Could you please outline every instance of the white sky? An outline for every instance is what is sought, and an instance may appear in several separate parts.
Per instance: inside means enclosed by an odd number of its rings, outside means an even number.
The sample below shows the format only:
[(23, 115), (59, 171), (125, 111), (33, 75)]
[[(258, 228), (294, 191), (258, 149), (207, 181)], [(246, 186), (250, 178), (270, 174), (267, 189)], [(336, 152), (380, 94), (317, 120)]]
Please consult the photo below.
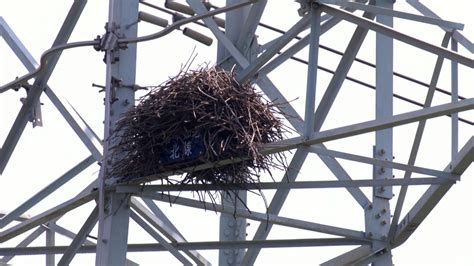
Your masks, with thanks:
[[(0, 210), (11, 210), (87, 156), (88, 152), (47, 98), (42, 96), (44, 127), (33, 129), (28, 125), (1, 179), (0, 194)], [(463, 176), (405, 244), (393, 251), (395, 265), (474, 265), (473, 198), (473, 170), (472, 166)], [(102, 95), (91, 83), (103, 84), (105, 79), (105, 66), (102, 62), (103, 55), (90, 48), (80, 48), (64, 52), (49, 83), (54, 92), (68, 99), (101, 137), (103, 116)], [(42, 52), (50, 47), (72, 2), (59, 0), (39, 1), (16, 0), (12, 1), (0, 1), (0, 13), (38, 62)], [(139, 45), (137, 73), (137, 84), (144, 86), (158, 84), (176, 73), (195, 47), (198, 54), (196, 63), (215, 62), (216, 44), (209, 48), (188, 39), (178, 31), (161, 39)], [(360, 230), (364, 229), (363, 213), (348, 193), (341, 189), (321, 190), (301, 190), (292, 192), (280, 215)], [(374, 92), (346, 80), (323, 129), (374, 119)], [(210, 241), (218, 239), (218, 214), (175, 205), (159, 204), (189, 241)], [(417, 165), (441, 170), (450, 162), (449, 118), (443, 117), (428, 123)], [(257, 265), (315, 265), (353, 248), (316, 248), (262, 250)], [(290, 60), (269, 76), (288, 99), (298, 98), (293, 105), (303, 115), (306, 74), (306, 66)], [(429, 82), (436, 57), (395, 41), (395, 71)], [(107, 17), (107, 1), (89, 1), (70, 41), (90, 40), (103, 33), (103, 27)], [(463, 34), (474, 40), (474, 26), (472, 19), (473, 2), (466, 0), (451, 1), (423, 1), (443, 18), (466, 24)], [(71, 197), (97, 176), (98, 166), (93, 166), (27, 213), (34, 215)], [(298, 19), (296, 11), (298, 5), (290, 1), (270, 1), (261, 21), (286, 30)], [(20, 107), (19, 97), (24, 97), (24, 91), (18, 92), (11, 91), (0, 95), (0, 140), (2, 144)], [(27, 73), (5, 43), (0, 40), (0, 85)], [(437, 27), (397, 20), (394, 27), (408, 34), (439, 45), (444, 33)], [(329, 148), (371, 157), (374, 134), (366, 134), (355, 138), (328, 143)], [(416, 124), (395, 128), (394, 153), (397, 162), (406, 164)], [(321, 43), (343, 51), (355, 28), (352, 24), (342, 23), (321, 38)], [(310, 155), (297, 180), (330, 180), (335, 178), (316, 156)], [(167, 253), (134, 254), (128, 256), (144, 265), (177, 265), (177, 260)], [(78, 230), (92, 209), (91, 203), (65, 216), (59, 223), (74, 231)], [(395, 92), (422, 102), (426, 92), (424, 88), (395, 78)], [(322, 235), (275, 226), (270, 235), (274, 239), (294, 237), (318, 237)], [(474, 95), (471, 87), (473, 74), (472, 70), (460, 66), (460, 94), (471, 99)], [(340, 161), (353, 178), (371, 178), (372, 169), (368, 166), (346, 161)], [(376, 81), (374, 70), (355, 64), (348, 75), (372, 84)], [(357, 57), (375, 62), (374, 34), (370, 33)], [(341, 57), (320, 51), (320, 65), (335, 69)], [(131, 221), (130, 242), (153, 241)], [(18, 257), (11, 262), (15, 265), (37, 265), (45, 260), (39, 256)], [(403, 214), (425, 190), (425, 186), (410, 189)], [(320, 71), (316, 99), (320, 100), (331, 76)], [(460, 147), (473, 135), (473, 126), (460, 124)], [(449, 90), (449, 63), (445, 62), (438, 87)], [(72, 265), (91, 265), (95, 259), (92, 255), (78, 255)], [(259, 42), (264, 43), (279, 35), (261, 28), (258, 32)], [(395, 99), (394, 112), (400, 113), (418, 109)], [(417, 13), (403, 1), (396, 1), (396, 10)], [(264, 211), (262, 201), (252, 197), (249, 205), (257, 211)], [(139, 31), (141, 35), (159, 30), (159, 28), (140, 24)], [(217, 251), (202, 251), (208, 260), (217, 263)], [(435, 96), (435, 105), (448, 102), (449, 96)], [(259, 223), (250, 221), (249, 238), (253, 235)], [(13, 246), (23, 238), (19, 237), (0, 246)], [(144, 11), (169, 18), (164, 14), (142, 7)], [(58, 245), (67, 245), (69, 240), (58, 237)], [(474, 117), (472, 111), (461, 116), (472, 121)], [(307, 60), (306, 49), (296, 55)], [(44, 236), (33, 244), (44, 245)], [(193, 24), (192, 28), (206, 32), (202, 27)], [(461, 49), (461, 53), (472, 58), (472, 55)], [(370, 199), (370, 189), (363, 189)], [(272, 192), (266, 192), (267, 200), (272, 196)], [(400, 172), (395, 172), (396, 178), (404, 175)], [(154, 5), (163, 2), (150, 0)]]

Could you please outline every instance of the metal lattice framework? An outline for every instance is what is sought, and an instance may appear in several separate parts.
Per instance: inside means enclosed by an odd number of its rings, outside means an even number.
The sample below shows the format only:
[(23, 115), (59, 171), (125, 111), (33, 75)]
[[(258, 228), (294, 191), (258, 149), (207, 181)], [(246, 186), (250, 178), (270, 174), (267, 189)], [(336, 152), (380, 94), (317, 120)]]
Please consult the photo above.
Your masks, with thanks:
[[(474, 60), (457, 52), (458, 44), (473, 54), (474, 46), (461, 32), (463, 24), (442, 20), (426, 6), (415, 0), (407, 0), (421, 15), (396, 11), (392, 0), (298, 0), (288, 12), (299, 13), (299, 18), (283, 31), (261, 22), (265, 10), (274, 3), (264, 0), (245, 1), (228, 0), (223, 8), (198, 0), (186, 0), (187, 4), (168, 1), (163, 6), (142, 0), (110, 0), (108, 21), (105, 34), (91, 41), (68, 42), (87, 0), (75, 0), (51, 48), (42, 54), (39, 65), (4, 19), (0, 17), (0, 35), (30, 73), (0, 87), (0, 93), (24, 88), (28, 93), (0, 149), (0, 173), (5, 170), (28, 122), (42, 126), (40, 96), (44, 93), (74, 131), (90, 153), (88, 157), (46, 186), (0, 219), (0, 264), (7, 263), (18, 255), (46, 255), (46, 265), (55, 265), (55, 254), (61, 254), (58, 265), (69, 265), (77, 253), (96, 253), (96, 265), (136, 265), (141, 262), (127, 259), (127, 252), (168, 251), (182, 264), (211, 264), (199, 250), (219, 249), (219, 265), (253, 265), (264, 248), (287, 247), (352, 246), (353, 249), (325, 262), (317, 261), (323, 265), (350, 265), (357, 264), (392, 265), (392, 249), (402, 245), (414, 232), (443, 197), (468, 169), (474, 158), (474, 138), (460, 139), (460, 130), (472, 130), (473, 122), (466, 115), (474, 109), (474, 95), (458, 95), (458, 64), (473, 69)], [(140, 186), (118, 184), (103, 178), (110, 163), (106, 160), (111, 144), (108, 137), (120, 115), (135, 101), (136, 80), (137, 43), (158, 39), (191, 23), (200, 24), (214, 35), (210, 38), (188, 28), (182, 33), (207, 45), (214, 39), (218, 41), (217, 62), (224, 68), (237, 67), (239, 81), (253, 81), (271, 100), (280, 102), (288, 124), (297, 132), (285, 140), (263, 146), (263, 154), (291, 151), (289, 165), (279, 182), (261, 182), (260, 189), (275, 191), (266, 211), (248, 210), (241, 205), (234, 206), (231, 199), (224, 198), (222, 203), (201, 202), (182, 191), (194, 191), (209, 188), (198, 185), (183, 187), (153, 183)], [(104, 137), (102, 141), (76, 111), (58, 97), (48, 84), (62, 51), (83, 46), (93, 47), (105, 55), (106, 68)], [(338, 188), (346, 190), (363, 212), (364, 230), (357, 230), (279, 215), (291, 190)], [(163, 212), (159, 201), (192, 208), (212, 210), (221, 213), (219, 241), (188, 242), (173, 221)], [(375, 100), (356, 108), (374, 107), (375, 119), (354, 123), (327, 123), (337, 99), (341, 97), (343, 84), (365, 86), (375, 90)], [(394, 40), (426, 52), (436, 59), (429, 84), (394, 71)], [(451, 144), (451, 160), (442, 165), (421, 166), (417, 161), (417, 155), (422, 152), (422, 139), (427, 131), (427, 123), (434, 120), (439, 121), (453, 134), (441, 138)], [(27, 215), (29, 210), (97, 161), (101, 167), (96, 179), (75, 196), (33, 216)], [(306, 64), (304, 90), (296, 93), (301, 99), (288, 103), (288, 93), (284, 88), (280, 91), (272, 80), (279, 66), (295, 61)], [(406, 34), (393, 27), (394, 18), (441, 28), (446, 33), (439, 46)], [(339, 24), (356, 25), (344, 53), (319, 43), (326, 32), (337, 33)], [(405, 79), (428, 89), (423, 101), (419, 102), (394, 92), (394, 79)], [(322, 237), (298, 239), (273, 239), (269, 237), (274, 225), (320, 233)], [(394, 139), (398, 138), (394, 129), (410, 124), (416, 129), (401, 143), (410, 151), (406, 161), (394, 161)], [(62, 217), (83, 205), (91, 206), (79, 229), (74, 232), (58, 223)], [(313, 165), (317, 161), (333, 174), (334, 179), (297, 181), (303, 168)], [(340, 149), (331, 148), (333, 143), (349, 140), (360, 141), (356, 137), (369, 135), (372, 140), (367, 149), (373, 150), (373, 156), (361, 156), (357, 146)], [(348, 75), (355, 62), (375, 69), (375, 86)], [(154, 243), (128, 243), (130, 218), (154, 239)], [(357, 58), (370, 31), (375, 33), (375, 64)], [(427, 189), (406, 213), (402, 213), (408, 187), (425, 185)], [(354, 178), (351, 168), (346, 168), (341, 160), (372, 167), (371, 178)], [(438, 84), (445, 61), (451, 62), (451, 90), (439, 89)], [(137, 27), (146, 22), (165, 27), (157, 33), (137, 37)], [(323, 51), (337, 54), (340, 58), (334, 71), (324, 67)], [(173, 15), (173, 24), (141, 10), (143, 6)], [(394, 113), (394, 100), (404, 101), (416, 107), (411, 111)], [(263, 29), (280, 33), (261, 44), (255, 33)], [(253, 235), (246, 236), (246, 220), (256, 221), (258, 225)], [(450, 95), (449, 101), (439, 104), (433, 99), (437, 93)], [(61, 235), (71, 239), (66, 246), (56, 244), (55, 235)], [(28, 246), (42, 235), (46, 235), (46, 246)], [(145, 178), (149, 180), (180, 173), (173, 172)], [(331, 73), (326, 87), (320, 73)], [(97, 230), (97, 239), (90, 238), (93, 230)], [(204, 164), (197, 167), (203, 169), (214, 165)], [(233, 163), (230, 159), (219, 164)], [(304, 109), (297, 106), (304, 101)], [(249, 196), (247, 206), (252, 206)], [(403, 177), (395, 178), (395, 172)], [(246, 191), (240, 197), (247, 198)], [(250, 185), (247, 190), (257, 189)], [(307, 58), (302, 59), (302, 50)]]

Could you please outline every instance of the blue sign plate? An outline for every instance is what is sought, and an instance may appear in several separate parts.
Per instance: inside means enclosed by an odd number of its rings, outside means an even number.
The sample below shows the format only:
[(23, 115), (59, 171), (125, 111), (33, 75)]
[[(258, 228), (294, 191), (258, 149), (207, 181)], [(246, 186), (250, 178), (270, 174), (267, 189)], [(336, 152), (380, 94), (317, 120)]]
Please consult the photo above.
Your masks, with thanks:
[(189, 162), (199, 158), (204, 152), (204, 146), (202, 136), (199, 134), (187, 137), (180, 137), (172, 139), (166, 144), (163, 151), (161, 152), (160, 156), (161, 164), (166, 165)]

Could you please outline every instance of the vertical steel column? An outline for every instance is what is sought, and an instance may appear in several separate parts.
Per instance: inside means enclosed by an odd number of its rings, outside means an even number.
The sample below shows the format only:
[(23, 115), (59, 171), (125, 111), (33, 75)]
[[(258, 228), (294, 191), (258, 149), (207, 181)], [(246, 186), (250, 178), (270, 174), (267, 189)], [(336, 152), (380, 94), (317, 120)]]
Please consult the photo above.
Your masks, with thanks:
[[(382, 119), (393, 116), (393, 39), (376, 32), (376, 119)], [(365, 213), (366, 231), (373, 236), (379, 238), (386, 238), (390, 227), (390, 214), (391, 214), (389, 201), (393, 196), (392, 187), (373, 187), (373, 201), (372, 208), (367, 209)], [(392, 129), (385, 129), (376, 132), (376, 144), (374, 148), (374, 158), (383, 160), (392, 161), (393, 157), (393, 133)], [(385, 246), (387, 244), (375, 241), (372, 245), (372, 250), (377, 250), (387, 247), (387, 252), (375, 260), (373, 265), (392, 265), (392, 260), (390, 248)], [(393, 178), (392, 169), (374, 166), (373, 179), (389, 179)], [(393, 28), (393, 17), (377, 15), (376, 21)], [(384, 8), (393, 9), (393, 0), (376, 0), (376, 6)]]
[[(452, 158), (453, 160), (458, 152), (459, 146), (458, 148), (459, 142), (458, 144), (459, 127), (458, 120), (459, 118), (457, 113), (453, 113), (451, 116), (452, 130)], [(458, 63), (453, 60), (451, 62), (451, 85), (452, 89), (451, 98), (453, 103), (458, 101)], [(451, 48), (453, 52), (458, 52), (458, 42), (452, 38), (451, 41)]]
[[(46, 246), (49, 247), (54, 247), (55, 245), (55, 233), (53, 230), (49, 229), (48, 228), (45, 232), (46, 240)], [(55, 264), (55, 254), (46, 254), (46, 266), (54, 266)]]
[[(231, 241), (246, 240), (246, 229), (247, 223), (245, 218), (237, 218), (232, 215), (226, 214), (221, 214), (220, 219), (220, 224), (219, 241)], [(249, 7), (246, 7), (226, 13), (226, 19), (225, 34), (236, 46), (246, 20), (250, 9)], [(219, 265), (240, 265), (244, 254), (245, 249), (219, 249)], [(247, 194), (244, 190), (238, 193), (240, 200), (235, 198), (234, 196), (222, 194), (222, 205), (234, 206), (234, 204), (239, 208), (244, 208), (243, 203), (246, 204), (247, 198)], [(227, 51), (221, 44), (218, 44), (217, 62), (223, 63), (222, 68), (231, 69), (236, 62), (232, 60), (227, 60), (230, 54)], [(241, 0), (227, 0), (225, 4), (230, 5), (237, 4), (245, 1)], [(241, 51), (245, 55), (246, 51)], [(241, 47), (236, 48), (241, 49)]]
[(125, 265), (126, 257), (130, 211), (130, 196), (126, 194), (109, 193), (105, 194), (105, 186), (115, 181), (106, 174), (113, 160), (110, 156), (110, 149), (114, 144), (109, 137), (114, 130), (116, 121), (120, 118), (121, 114), (127, 111), (134, 104), (134, 91), (128, 85), (135, 85), (136, 61), (136, 44), (130, 44), (126, 47), (117, 47), (116, 38), (133, 38), (137, 36), (137, 26), (135, 22), (138, 20), (138, 0), (109, 0), (109, 19), (106, 27), (107, 33), (104, 37), (105, 46), (103, 48), (106, 52), (106, 78), (104, 148), (102, 164), (99, 181), (100, 194), (99, 199), (99, 232), (97, 246), (96, 265)]

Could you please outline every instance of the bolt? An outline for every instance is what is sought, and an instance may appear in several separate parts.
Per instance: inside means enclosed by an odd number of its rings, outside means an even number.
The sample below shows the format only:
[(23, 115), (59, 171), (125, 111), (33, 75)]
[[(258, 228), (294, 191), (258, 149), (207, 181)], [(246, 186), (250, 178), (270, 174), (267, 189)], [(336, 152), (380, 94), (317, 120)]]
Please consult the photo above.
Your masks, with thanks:
[(385, 221), (384, 219), (381, 223), (382, 226), (386, 225), (387, 223), (386, 219)]
[(123, 102), (123, 106), (128, 106), (130, 103), (131, 102), (127, 99), (126, 98)]
[(384, 155), (386, 153), (385, 149), (381, 149), (380, 151), (380, 155)]
[(377, 213), (375, 216), (376, 219), (379, 219), (381, 216), (381, 214)]
[(387, 209), (385, 208), (383, 208), (381, 212), (383, 214), (387, 212)]
[(385, 168), (383, 167), (381, 167), (379, 171), (381, 175), (382, 174), (385, 173)]

